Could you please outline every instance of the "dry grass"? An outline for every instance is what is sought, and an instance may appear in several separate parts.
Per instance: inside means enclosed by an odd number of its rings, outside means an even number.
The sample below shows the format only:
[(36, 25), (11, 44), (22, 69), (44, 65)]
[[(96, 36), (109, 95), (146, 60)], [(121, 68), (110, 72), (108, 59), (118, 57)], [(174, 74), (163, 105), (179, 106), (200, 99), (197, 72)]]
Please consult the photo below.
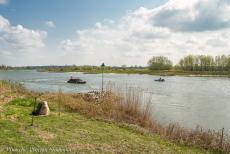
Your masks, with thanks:
[(56, 137), (53, 133), (42, 130), (38, 129), (40, 128), (35, 128), (34, 131), (38, 136), (44, 143), (47, 143), (52, 140)]
[(128, 87), (122, 91), (121, 88), (110, 85), (104, 93), (98, 92), (93, 92), (85, 94), (68, 94), (58, 93), (57, 97), (61, 103), (64, 108), (70, 111), (75, 112), (79, 112), (84, 114), (90, 117), (97, 117), (117, 122), (121, 122), (138, 125), (139, 126), (148, 129), (149, 131), (175, 143), (178, 143), (184, 145), (197, 147), (217, 152), (230, 153), (230, 139), (227, 135), (222, 138), (221, 131), (207, 130), (198, 127), (192, 130), (183, 128), (177, 124), (169, 124), (168, 126), (164, 126), (152, 120), (151, 109), (151, 96), (145, 96), (143, 91), (138, 88), (132, 88)]
[(144, 106), (141, 101), (142, 97), (142, 91), (135, 88), (129, 88), (125, 94), (120, 93), (118, 90), (111, 89), (109, 86), (106, 91), (102, 93), (97, 91), (91, 92), (84, 94), (64, 94), (59, 91), (56, 97), (57, 97), (56, 102), (60, 103), (63, 108), (70, 111), (83, 113), (91, 117), (98, 117), (105, 118), (111, 120), (133, 124), (136, 124), (143, 127), (150, 127), (151, 125), (150, 105), (151, 101), (149, 100), (147, 104)]
[(7, 81), (1, 81), (0, 79), (0, 105), (9, 102), (19, 96), (23, 96), (20, 94), (23, 94), (24, 96), (25, 91), (26, 91), (21, 84), (13, 82)]

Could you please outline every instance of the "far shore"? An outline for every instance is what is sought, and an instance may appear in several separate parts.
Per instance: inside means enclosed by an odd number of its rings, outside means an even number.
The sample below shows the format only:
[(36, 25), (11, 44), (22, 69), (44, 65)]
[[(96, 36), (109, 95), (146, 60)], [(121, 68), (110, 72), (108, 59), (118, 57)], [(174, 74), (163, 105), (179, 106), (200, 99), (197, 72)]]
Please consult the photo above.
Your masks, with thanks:
[[(118, 74), (133, 74), (146, 75), (165, 76), (174, 76), (193, 77), (219, 77), (230, 78), (230, 71), (218, 71), (214, 72), (202, 71), (190, 71), (172, 70), (160, 70), (152, 71), (148, 69), (120, 69), (118, 70), (104, 70), (103, 73), (106, 74), (111, 74), (109, 73)], [(0, 68), (0, 72), (3, 71), (12, 71), (16, 70), (18, 71), (22, 70), (24, 71), (35, 70), (38, 72), (57, 73), (73, 73), (77, 72), (85, 74), (100, 74), (103, 72), (100, 70), (80, 70), (56, 69), (13, 69), (1, 70)]]
[[(107, 74), (105, 73), (123, 74), (145, 74), (149, 75), (166, 76), (177, 76), (194, 77), (230, 77), (230, 72), (226, 71), (222, 72), (211, 72), (203, 71), (205, 72), (199, 71), (195, 72), (189, 71), (185, 71), (169, 70), (155, 71), (151, 71), (147, 69), (138, 69), (134, 70), (130, 69), (125, 70), (125, 69), (123, 70), (105, 70), (103, 73)], [(100, 74), (103, 72), (100, 70), (86, 70), (72, 71), (64, 70), (54, 69), (52, 70), (36, 70), (39, 72), (59, 73), (63, 73), (80, 72), (86, 74)]]

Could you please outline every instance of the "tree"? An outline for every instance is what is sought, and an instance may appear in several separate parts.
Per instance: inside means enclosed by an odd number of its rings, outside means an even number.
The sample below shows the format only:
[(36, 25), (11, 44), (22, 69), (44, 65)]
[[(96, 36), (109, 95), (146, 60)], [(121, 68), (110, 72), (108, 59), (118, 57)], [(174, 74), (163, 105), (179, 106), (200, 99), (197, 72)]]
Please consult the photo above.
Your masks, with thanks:
[(192, 55), (189, 55), (180, 60), (179, 65), (180, 65), (182, 69), (192, 71), (194, 70), (196, 65), (195, 66), (196, 59), (195, 61), (196, 57)]
[(172, 68), (172, 61), (167, 58), (168, 57), (160, 56), (156, 56), (152, 57), (148, 62), (148, 65), (150, 70), (168, 70)]
[(124, 63), (121, 67), (121, 68), (125, 70), (127, 67)]
[(226, 71), (230, 71), (230, 55), (226, 57), (225, 62), (225, 69)]
[(190, 55), (183, 57), (179, 62), (179, 68), (184, 70), (187, 71), (229, 71), (230, 69), (230, 56), (222, 55), (214, 57), (213, 56), (205, 55)]

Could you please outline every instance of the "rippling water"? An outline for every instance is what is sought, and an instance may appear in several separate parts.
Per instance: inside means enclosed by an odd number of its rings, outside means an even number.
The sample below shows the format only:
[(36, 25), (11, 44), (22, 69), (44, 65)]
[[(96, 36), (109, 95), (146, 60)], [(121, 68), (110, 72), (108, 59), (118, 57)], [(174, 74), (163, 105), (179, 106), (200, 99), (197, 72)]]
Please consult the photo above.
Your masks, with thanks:
[[(105, 74), (105, 83), (110, 81), (122, 86), (136, 86), (142, 88), (147, 92), (152, 94), (153, 111), (153, 115), (155, 119), (162, 123), (167, 124), (171, 122), (176, 122), (188, 128), (193, 128), (197, 125), (207, 128), (216, 129), (220, 129), (223, 127), (229, 130), (230, 128), (230, 78), (204, 77), (178, 77), (180, 76), (164, 77), (167, 81), (162, 83), (153, 81), (157, 78), (157, 76), (143, 75), (112, 74)], [(24, 84), (28, 89), (39, 91), (58, 91), (59, 88), (66, 92), (83, 92), (91, 90), (96, 90), (101, 88), (101, 74), (64, 73), (53, 73), (30, 71), (0, 71), (0, 79), (18, 81)], [(70, 76), (79, 77), (88, 82), (84, 85), (75, 85), (66, 83)]]

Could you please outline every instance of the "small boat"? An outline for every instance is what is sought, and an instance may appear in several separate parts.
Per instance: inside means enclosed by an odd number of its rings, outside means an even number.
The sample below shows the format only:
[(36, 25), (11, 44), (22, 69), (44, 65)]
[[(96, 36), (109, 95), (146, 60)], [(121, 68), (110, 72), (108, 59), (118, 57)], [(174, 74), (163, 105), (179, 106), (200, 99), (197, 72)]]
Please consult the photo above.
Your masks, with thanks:
[(156, 79), (155, 81), (160, 82), (164, 82), (165, 80), (166, 79), (158, 78), (160, 79)]
[(72, 77), (66, 82), (70, 83), (79, 84), (86, 84), (86, 81), (84, 81), (78, 78), (72, 78)]

